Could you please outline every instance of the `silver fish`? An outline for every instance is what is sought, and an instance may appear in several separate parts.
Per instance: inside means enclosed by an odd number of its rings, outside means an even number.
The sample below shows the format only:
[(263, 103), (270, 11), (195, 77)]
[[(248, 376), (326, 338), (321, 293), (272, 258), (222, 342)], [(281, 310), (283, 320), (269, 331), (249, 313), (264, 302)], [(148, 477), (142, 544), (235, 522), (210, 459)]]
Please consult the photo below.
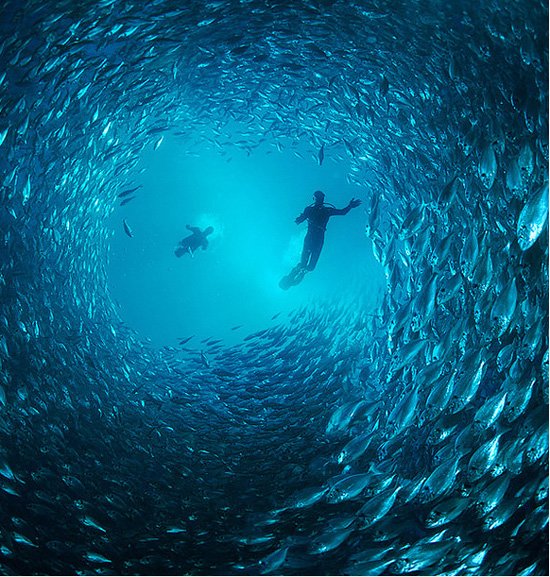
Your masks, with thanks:
[(527, 201), (520, 214), (517, 225), (517, 240), (521, 250), (525, 251), (532, 247), (542, 232), (546, 224), (548, 217), (548, 181), (545, 184), (538, 188), (532, 196)]
[(491, 189), (495, 180), (497, 172), (497, 161), (494, 149), (492, 144), (487, 144), (481, 152), (478, 168), (479, 177), (483, 185), (486, 189)]

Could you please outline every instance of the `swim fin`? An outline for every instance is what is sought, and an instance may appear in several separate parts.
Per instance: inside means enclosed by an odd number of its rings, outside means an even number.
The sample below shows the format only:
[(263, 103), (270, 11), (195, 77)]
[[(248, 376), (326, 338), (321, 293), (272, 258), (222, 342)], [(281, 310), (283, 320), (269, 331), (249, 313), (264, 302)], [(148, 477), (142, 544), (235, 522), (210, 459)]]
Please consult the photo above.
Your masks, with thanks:
[(300, 283), (303, 279), (307, 271), (300, 263), (292, 269), (290, 273), (282, 278), (279, 283), (279, 287), (284, 290), (288, 290), (291, 286), (295, 286)]

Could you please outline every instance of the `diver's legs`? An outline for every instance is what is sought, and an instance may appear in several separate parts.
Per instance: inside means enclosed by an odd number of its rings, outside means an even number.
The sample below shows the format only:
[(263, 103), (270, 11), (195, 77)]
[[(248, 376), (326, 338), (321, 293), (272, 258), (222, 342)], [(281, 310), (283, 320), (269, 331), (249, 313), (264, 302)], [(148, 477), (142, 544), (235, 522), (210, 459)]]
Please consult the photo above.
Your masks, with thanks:
[(314, 270), (318, 261), (323, 245), (324, 239), (322, 236), (320, 239), (316, 239), (316, 241), (311, 248), (309, 264), (308, 263), (307, 268), (310, 272)]
[(311, 253), (310, 243), (307, 235), (304, 240), (304, 243), (301, 258), (301, 265), (303, 268), (307, 268), (308, 261), (310, 257)]

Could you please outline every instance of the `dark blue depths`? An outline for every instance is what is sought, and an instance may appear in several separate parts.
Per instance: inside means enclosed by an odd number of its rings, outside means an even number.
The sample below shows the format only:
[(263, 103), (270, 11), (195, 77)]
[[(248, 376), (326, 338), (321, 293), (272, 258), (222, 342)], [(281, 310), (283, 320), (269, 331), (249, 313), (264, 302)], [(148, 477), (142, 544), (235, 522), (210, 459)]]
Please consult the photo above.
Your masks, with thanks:
[[(0, 571), (6, 574), (546, 574), (548, 558), (548, 142), (547, 7), (539, 2), (324, 2), (290, 3), (266, 0), (194, 2), (71, 2), (4, 2), (2, 13), (0, 120), (1, 209), (0, 280)], [(230, 348), (214, 340), (204, 344), (204, 356), (174, 347), (152, 350), (124, 325), (110, 299), (105, 274), (110, 234), (105, 225), (121, 192), (138, 184), (131, 175), (142, 151), (157, 144), (161, 135), (181, 131), (253, 154), (262, 141), (284, 148), (307, 143), (320, 163), (340, 156), (350, 163), (349, 177), (367, 208), (366, 233), (387, 276), (387, 293), (377, 314), (339, 301), (303, 309)]]

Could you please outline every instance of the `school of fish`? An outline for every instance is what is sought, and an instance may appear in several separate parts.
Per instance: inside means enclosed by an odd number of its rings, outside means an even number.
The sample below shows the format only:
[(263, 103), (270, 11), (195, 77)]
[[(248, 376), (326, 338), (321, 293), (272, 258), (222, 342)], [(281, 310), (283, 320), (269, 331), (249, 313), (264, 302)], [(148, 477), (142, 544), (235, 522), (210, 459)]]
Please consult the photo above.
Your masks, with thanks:
[[(548, 8), (543, 1), (314, 0), (292, 3), (279, 0), (93, 0), (5, 0), (0, 21), (0, 568), (1, 574), (159, 574), (546, 575), (548, 563)], [(111, 235), (106, 218), (138, 195), (141, 184), (135, 168), (143, 151), (160, 147), (167, 133), (195, 142), (208, 141), (224, 155), (241, 148), (252, 155), (308, 145), (313, 160), (327, 170), (343, 162), (365, 208), (365, 244), (385, 269), (387, 288), (380, 310), (362, 310), (360, 294), (336, 295), (333, 302), (302, 308), (229, 348), (214, 337), (199, 344), (183, 333), (181, 343), (155, 350), (122, 322), (110, 296), (106, 273)], [(140, 233), (120, 218), (128, 237)]]

